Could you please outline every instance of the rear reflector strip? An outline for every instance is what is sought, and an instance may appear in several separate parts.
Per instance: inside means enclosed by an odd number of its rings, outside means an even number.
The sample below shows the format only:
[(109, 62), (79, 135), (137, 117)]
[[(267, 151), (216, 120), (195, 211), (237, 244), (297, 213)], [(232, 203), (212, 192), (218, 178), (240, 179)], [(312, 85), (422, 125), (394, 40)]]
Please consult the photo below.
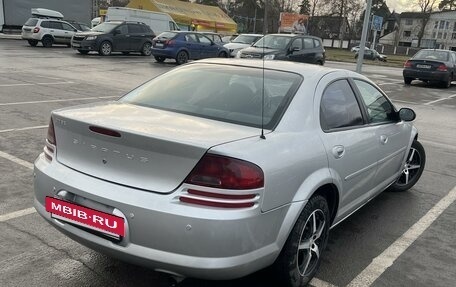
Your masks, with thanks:
[(183, 202), (192, 204), (208, 206), (214, 207), (225, 208), (246, 208), (254, 206), (254, 202), (238, 202), (240, 203), (234, 202), (228, 202), (210, 201), (193, 198), (180, 196), (182, 197), (178, 198)]
[(255, 198), (256, 194), (224, 194), (208, 192), (190, 189), (186, 191), (190, 194), (201, 196), (216, 198), (225, 199), (241, 200), (246, 199), (251, 199)]
[(90, 126), (89, 129), (93, 132), (109, 136), (113, 137), (117, 137), (120, 138), (121, 136), (121, 134), (119, 132), (105, 128), (101, 127), (94, 126)]

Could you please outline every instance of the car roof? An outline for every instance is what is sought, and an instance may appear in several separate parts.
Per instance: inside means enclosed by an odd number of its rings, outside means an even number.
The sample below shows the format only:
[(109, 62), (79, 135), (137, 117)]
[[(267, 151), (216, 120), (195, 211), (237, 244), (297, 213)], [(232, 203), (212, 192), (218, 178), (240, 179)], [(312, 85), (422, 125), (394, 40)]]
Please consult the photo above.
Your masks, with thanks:
[(245, 33), (237, 35), (239, 36), (243, 35), (252, 36), (265, 36), (262, 34), (256, 34)]
[(343, 71), (353, 75), (354, 74), (362, 78), (366, 78), (363, 76), (355, 73), (351, 71), (326, 67), (313, 64), (308, 64), (296, 62), (284, 61), (276, 61), (256, 59), (248, 59), (210, 58), (212, 59), (207, 59), (195, 61), (191, 62), (189, 65), (197, 63), (217, 64), (221, 65), (240, 66), (254, 68), (264, 67), (266, 69), (277, 70), (296, 73), (301, 75), (305, 78), (320, 77), (326, 74), (338, 71)]

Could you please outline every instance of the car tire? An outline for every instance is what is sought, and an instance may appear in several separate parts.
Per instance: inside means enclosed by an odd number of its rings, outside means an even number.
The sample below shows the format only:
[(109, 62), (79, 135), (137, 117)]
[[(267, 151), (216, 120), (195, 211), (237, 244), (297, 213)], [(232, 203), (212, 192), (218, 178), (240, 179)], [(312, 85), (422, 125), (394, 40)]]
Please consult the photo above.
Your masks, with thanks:
[(404, 82), (406, 85), (410, 85), (413, 79), (413, 78), (404, 77)]
[(218, 54), (218, 57), (223, 58), (227, 58), (228, 56), (228, 54), (226, 52), (222, 51)]
[(160, 63), (164, 62), (166, 58), (162, 56), (155, 56), (154, 59), (155, 57), (156, 62)]
[(44, 36), (41, 41), (43, 46), (47, 48), (53, 47), (52, 46), (54, 41), (52, 37), (48, 35), (49, 36)]
[(442, 87), (445, 88), (450, 88), (451, 86), (453, 76), (454, 75), (450, 74), (447, 80), (442, 82)]
[(78, 49), (77, 51), (81, 54), (83, 55), (87, 55), (89, 52), (90, 51)]
[(402, 192), (407, 190), (414, 186), (421, 176), (424, 169), (426, 160), (426, 156), (425, 151), (421, 143), (416, 140), (414, 140), (409, 151), (405, 164), (399, 177), (396, 182), (391, 185), (388, 190), (395, 192)]
[(189, 57), (187, 53), (187, 52), (184, 51), (180, 51), (176, 56), (176, 61), (178, 65), (184, 64), (188, 62)]
[(273, 266), (274, 271), (276, 272), (277, 278), (281, 282), (281, 286), (297, 287), (306, 286), (315, 275), (321, 262), (321, 256), (327, 244), (329, 234), (330, 218), (328, 205), (326, 199), (322, 196), (318, 195), (313, 197), (308, 201), (296, 222), (279, 256)]
[(28, 40), (29, 45), (33, 47), (36, 47), (38, 43), (38, 41), (36, 40)]
[(108, 41), (103, 41), (100, 45), (98, 53), (103, 56), (109, 56), (111, 54), (112, 50), (112, 44)]
[(152, 53), (151, 49), (152, 45), (150, 42), (147, 42), (143, 44), (141, 51), (141, 55), (146, 56), (150, 56)]

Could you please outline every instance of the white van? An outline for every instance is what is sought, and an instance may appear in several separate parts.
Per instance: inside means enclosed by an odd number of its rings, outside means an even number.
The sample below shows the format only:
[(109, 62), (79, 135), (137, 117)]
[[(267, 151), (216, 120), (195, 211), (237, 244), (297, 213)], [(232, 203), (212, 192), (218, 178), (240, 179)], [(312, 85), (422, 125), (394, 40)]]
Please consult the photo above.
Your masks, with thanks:
[(165, 31), (176, 30), (180, 30), (178, 26), (170, 16), (169, 14), (158, 12), (128, 8), (120, 7), (109, 7), (106, 16), (105, 21), (113, 21), (117, 20), (126, 21), (131, 21), (142, 22), (149, 26), (153, 31), (155, 35), (159, 35), (161, 33)]

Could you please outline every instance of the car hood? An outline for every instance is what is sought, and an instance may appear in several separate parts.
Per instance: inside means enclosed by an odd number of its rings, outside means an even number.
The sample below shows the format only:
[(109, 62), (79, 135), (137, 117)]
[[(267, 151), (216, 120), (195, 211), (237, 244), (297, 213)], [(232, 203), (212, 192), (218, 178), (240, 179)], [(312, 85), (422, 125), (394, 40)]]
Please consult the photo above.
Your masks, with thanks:
[(278, 49), (263, 48), (257, 47), (252, 47), (254, 46), (243, 49), (242, 52), (244, 54), (258, 54), (262, 55), (273, 54), (278, 54), (283, 52), (282, 50)]
[(74, 35), (77, 36), (85, 36), (83, 37), (90, 36), (99, 36), (97, 35), (107, 34), (104, 32), (89, 31), (86, 31), (82, 32), (78, 32)]
[(232, 50), (246, 48), (252, 45), (248, 44), (242, 43), (227, 43), (229, 44), (225, 44), (224, 47), (228, 49), (234, 49)]

